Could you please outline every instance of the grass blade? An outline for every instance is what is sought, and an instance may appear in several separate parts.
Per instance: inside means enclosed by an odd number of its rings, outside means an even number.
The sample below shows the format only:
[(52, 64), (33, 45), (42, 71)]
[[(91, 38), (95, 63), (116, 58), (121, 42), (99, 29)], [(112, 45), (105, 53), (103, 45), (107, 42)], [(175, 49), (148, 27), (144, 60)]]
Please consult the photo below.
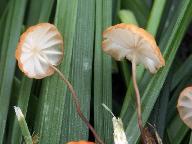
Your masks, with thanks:
[(156, 36), (157, 31), (159, 26), (162, 14), (166, 1), (167, 0), (155, 0), (153, 4), (152, 10), (151, 10), (148, 22), (147, 23), (147, 31), (149, 31), (152, 35)]
[[(24, 76), (22, 79), (21, 84), (21, 85), (18, 96), (17, 100), (14, 101), (16, 101), (15, 105), (19, 106), (23, 111), (25, 117), (28, 109), (28, 104), (30, 96), (32, 92), (32, 86), (33, 80), (28, 78)], [(31, 25), (32, 24), (36, 21), (36, 22), (40, 21), (40, 20), (36, 19), (35, 19), (36, 18), (38, 18), (40, 14), (41, 16), (41, 20), (42, 22), (48, 21), (50, 14), (53, 3), (53, 0), (52, 0), (48, 2), (50, 3), (46, 3), (49, 1), (46, 1), (43, 2), (41, 7), (39, 7), (39, 11), (34, 3), (36, 3), (36, 1), (33, 1), (29, 10), (29, 13), (32, 13), (35, 14), (32, 16), (36, 17), (33, 20), (34, 20), (32, 23), (31, 18), (30, 16), (28, 20), (27, 19), (27, 24)], [(10, 140), (9, 139), (9, 143), (16, 144), (17, 144), (21, 143), (22, 137), (22, 135), (19, 127), (16, 118), (14, 118), (12, 124), (13, 122), (13, 125), (9, 131), (9, 135), (8, 136)], [(46, 15), (44, 12), (45, 10), (47, 13)], [(46, 5), (46, 7), (42, 7), (42, 6)], [(41, 13), (36, 13), (37, 12), (36, 11), (40, 12)]]
[[(22, 77), (24, 78), (22, 79), (20, 88), (19, 93), (18, 101), (16, 105), (20, 107), (23, 111), (24, 116), (26, 116), (28, 104), (30, 93), (31, 93), (32, 81), (28, 81), (30, 80), (26, 77)], [(11, 132), (9, 137), (10, 139), (10, 143), (13, 144), (17, 144), (21, 143), (22, 138), (20, 137), (22, 136), (18, 123), (15, 116), (15, 119), (13, 121), (13, 126), (11, 130), (10, 130)], [(13, 107), (12, 105), (11, 107)]]
[(128, 9), (132, 11), (136, 17), (137, 20), (140, 26), (143, 27), (146, 25), (147, 19), (150, 11), (148, 10), (150, 10), (148, 6), (145, 1), (137, 0), (122, 0), (122, 8), (124, 9)]
[(180, 144), (183, 139), (188, 131), (189, 131), (189, 128), (183, 123), (178, 115), (177, 114), (170, 124), (167, 129), (168, 136), (171, 143), (172, 144)]
[(192, 59), (192, 55), (190, 55), (181, 66), (174, 75), (172, 84), (171, 89), (172, 90), (185, 78), (183, 77), (187, 77), (191, 75), (192, 67), (191, 63)]
[[(39, 103), (37, 113), (38, 111), (37, 116), (35, 122), (35, 131), (39, 134), (40, 138), (39, 140), (39, 144), (49, 143), (58, 144), (60, 140), (60, 136), (62, 129), (62, 125), (63, 115), (65, 111), (64, 107), (66, 94), (67, 91), (66, 86), (63, 82), (63, 81), (59, 79), (58, 75), (55, 75), (43, 80), (42, 87), (40, 95)], [(56, 25), (61, 33), (64, 37), (65, 42), (64, 43), (65, 51), (65, 55), (62, 63), (61, 64), (59, 69), (64, 73), (67, 78), (69, 77), (70, 69), (72, 54), (72, 50), (74, 46), (74, 41), (76, 26), (77, 9), (78, 1), (74, 0), (71, 0), (70, 3), (66, 0), (58, 0), (57, 3), (55, 22)]]
[(154, 125), (154, 126), (158, 133), (161, 139), (163, 139), (164, 134), (167, 124), (166, 126), (167, 122), (166, 120), (168, 119), (166, 119), (168, 107), (170, 94), (170, 88), (173, 77), (172, 74), (173, 76), (173, 70), (171, 69), (167, 77), (168, 77), (165, 82), (165, 84), (164, 84), (160, 94), (153, 109), (152, 114), (150, 117), (149, 123), (153, 125)]
[(18, 120), (18, 123), (21, 129), (23, 137), (24, 137), (25, 141), (26, 144), (33, 144), (32, 138), (29, 131), (25, 118), (20, 108), (15, 106), (14, 105), (14, 109)]
[[(74, 88), (76, 91), (81, 104), (81, 109), (87, 119), (89, 119), (90, 112), (90, 108), (92, 77), (92, 68), (93, 56), (94, 34), (95, 6), (95, 0), (83, 1), (85, 0), (79, 0), (77, 8), (78, 6), (77, 12), (75, 37), (74, 37), (72, 57), (71, 63), (70, 76), (71, 83), (73, 84)], [(76, 109), (74, 106), (72, 98), (70, 93), (68, 92), (67, 92), (64, 109), (65, 110), (63, 116), (62, 130), (60, 138), (60, 143), (66, 143), (69, 141), (82, 140), (80, 139), (87, 140), (88, 140), (89, 135), (89, 131), (85, 124), (84, 123), (77, 114)], [(74, 126), (76, 130), (72, 130), (74, 129)]]
[(94, 63), (94, 125), (96, 129), (96, 130), (100, 135), (104, 142), (108, 143), (112, 143), (112, 138), (111, 140), (112, 132), (112, 124), (111, 115), (105, 111), (101, 104), (104, 103), (111, 109), (112, 105), (112, 97), (111, 84), (112, 80), (111, 73), (112, 75), (111, 66), (111, 58), (103, 53), (101, 47), (102, 37), (102, 33), (105, 28), (110, 25), (111, 25), (112, 20), (111, 19), (111, 14), (112, 4), (110, 0), (96, 0), (96, 20), (95, 47), (94, 56), (95, 54)]
[(8, 33), (11, 34), (7, 36), (7, 40), (4, 42), (7, 43), (7, 47), (4, 47), (7, 49), (3, 59), (5, 60), (1, 61), (0, 62), (0, 67), (2, 68), (0, 74), (1, 79), (0, 77), (1, 82), (0, 87), (0, 128), (1, 126), (0, 133), (0, 143), (2, 143), (4, 134), (6, 121), (7, 119), (8, 108), (10, 98), (12, 82), (13, 82), (13, 78), (15, 70), (15, 59), (14, 55), (16, 46), (18, 41), (24, 15), (25, 8), (26, 4), (26, 0), (15, 0), (14, 3), (14, 7), (12, 10), (10, 6), (10, 10), (12, 11), (12, 17), (8, 25), (6, 25), (6, 29), (8, 29)]
[(5, 10), (7, 6), (8, 0), (1, 0), (0, 11), (0, 17), (2, 17), (2, 15), (3, 15)]

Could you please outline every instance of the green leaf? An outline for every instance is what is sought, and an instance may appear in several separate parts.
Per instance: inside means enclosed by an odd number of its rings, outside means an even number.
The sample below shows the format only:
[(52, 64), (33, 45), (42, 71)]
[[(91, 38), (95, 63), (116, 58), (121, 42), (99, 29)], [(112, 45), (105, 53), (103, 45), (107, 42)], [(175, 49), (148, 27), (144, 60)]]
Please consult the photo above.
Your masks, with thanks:
[[(21, 84), (21, 86), (19, 91), (18, 98), (14, 101), (16, 102), (15, 105), (20, 107), (23, 111), (25, 117), (28, 109), (28, 104), (30, 96), (32, 92), (31, 92), (33, 80), (28, 78), (24, 76), (22, 79)], [(29, 10), (29, 13), (34, 13), (34, 15), (33, 16), (37, 18), (41, 15), (41, 21), (46, 22), (44, 21), (48, 21), (51, 10), (53, 4), (53, 0), (49, 0), (49, 3), (48, 1), (44, 1), (42, 4), (42, 6), (46, 5), (46, 7), (37, 7), (40, 9), (37, 9), (36, 4), (33, 4), (37, 2), (36, 1), (30, 2), (31, 6)], [(10, 140), (8, 141), (11, 143), (17, 144), (21, 143), (22, 137), (20, 129), (18, 125), (16, 118), (11, 120), (14, 120), (12, 121), (13, 125), (10, 130), (8, 136)], [(34, 20), (32, 23), (31, 19), (32, 20), (30, 16), (27, 21), (28, 24), (30, 25), (36, 22), (38, 22), (38, 19), (32, 19)], [(36, 10), (37, 11), (41, 12), (40, 13), (36, 13)], [(44, 12), (45, 10), (47, 13), (46, 15)], [(36, 17), (35, 15), (36, 14)]]
[(112, 15), (111, 11), (112, 7), (112, 1), (110, 0), (96, 0), (96, 27), (95, 31), (96, 31), (95, 36), (95, 40), (94, 61), (94, 125), (96, 130), (99, 134), (104, 142), (108, 143), (112, 143), (112, 137), (111, 139), (112, 133), (112, 118), (110, 114), (103, 108), (101, 104), (103, 103), (106, 104), (111, 110), (112, 104), (112, 89), (111, 91), (112, 85), (111, 87), (112, 80), (111, 73), (112, 75), (111, 66), (111, 58), (103, 53), (101, 44), (102, 42), (102, 34), (103, 30), (107, 27), (111, 25), (112, 19)]
[[(172, 29), (170, 35), (166, 34), (165, 35), (160, 43), (160, 47), (165, 47), (164, 56), (166, 63), (165, 67), (161, 69), (158, 73), (153, 76), (150, 81), (146, 88), (142, 97), (142, 111), (143, 121), (144, 125), (148, 120), (149, 116), (159, 94), (169, 70), (174, 58), (182, 38), (187, 27), (188, 26), (191, 19), (192, 5), (192, 1), (188, 0), (184, 0), (186, 1), (181, 1), (179, 9), (177, 11), (176, 15), (177, 17), (175, 22), (174, 20), (171, 26), (170, 24), (170, 29)], [(133, 116), (132, 116), (130, 121), (126, 130), (128, 141), (133, 144), (136, 143), (139, 137), (140, 133), (139, 134), (139, 129), (134, 127), (137, 125), (137, 116), (135, 111)]]
[(24, 15), (25, 8), (26, 4), (26, 0), (15, 0), (11, 1), (13, 2), (9, 10), (10, 16), (11, 17), (7, 18), (7, 22), (5, 30), (5, 36), (3, 42), (5, 47), (2, 47), (6, 49), (4, 54), (5, 55), (1, 56), (0, 63), (0, 68), (1, 66), (0, 73), (0, 78), (1, 82), (0, 87), (0, 128), (1, 126), (0, 133), (0, 143), (2, 143), (4, 135), (6, 122), (7, 118), (7, 115), (9, 107), (8, 107), (10, 99), (11, 89), (14, 74), (15, 70), (15, 59), (14, 55), (16, 46), (18, 41)]
[(173, 81), (171, 86), (171, 90), (173, 90), (185, 77), (189, 77), (191, 76), (192, 66), (191, 64), (192, 60), (192, 56), (191, 54), (179, 68), (175, 73), (173, 77)]
[(170, 100), (169, 101), (168, 109), (167, 113), (168, 113), (167, 117), (167, 121), (169, 124), (173, 117), (176, 115), (176, 107), (178, 98), (182, 90), (186, 87), (192, 84), (192, 80), (190, 75), (189, 77), (184, 78), (179, 84), (177, 87), (177, 88), (174, 92)]
[(150, 11), (149, 12), (149, 8), (146, 2), (145, 1), (137, 0), (122, 0), (122, 8), (124, 9), (128, 9), (132, 11), (136, 17), (137, 20), (140, 26), (144, 27), (146, 25), (147, 19), (148, 16)]
[[(31, 93), (32, 81), (29, 81), (27, 77), (23, 77), (23, 79), (22, 79), (20, 88), (19, 93), (18, 101), (16, 105), (20, 107), (23, 111), (24, 116), (26, 116), (28, 104), (30, 93)], [(15, 144), (19, 143), (17, 144), (21, 143), (21, 133), (16, 116), (15, 119), (13, 121), (13, 126), (11, 130), (11, 133), (9, 137), (10, 138), (10, 142)]]
[(180, 144), (186, 134), (189, 130), (189, 128), (183, 123), (178, 115), (175, 116), (175, 117), (169, 125), (168, 124), (167, 131), (169, 139), (172, 144)]
[[(83, 1), (85, 0), (78, 0), (77, 11), (75, 34), (73, 41), (72, 57), (71, 61), (70, 72), (70, 80), (76, 91), (81, 105), (81, 109), (86, 118), (89, 120), (90, 114), (90, 108), (92, 82), (92, 72), (93, 68), (92, 66), (93, 60), (94, 30), (95, 22), (94, 24), (95, 16), (95, 0)], [(88, 140), (89, 135), (89, 131), (87, 127), (77, 114), (76, 109), (74, 105), (74, 101), (72, 99), (70, 92), (67, 92), (64, 108), (63, 120), (62, 127), (62, 131), (60, 137), (60, 143), (66, 143), (69, 141)]]
[(18, 122), (20, 128), (26, 144), (33, 144), (32, 138), (27, 125), (25, 118), (20, 108), (15, 106), (14, 107), (14, 108)]
[(168, 109), (169, 99), (171, 95), (170, 94), (170, 90), (173, 74), (173, 70), (171, 69), (168, 75), (164, 85), (163, 86), (160, 94), (154, 106), (153, 110), (149, 119), (149, 123), (154, 126), (158, 133), (161, 138), (162, 139), (163, 139), (165, 130), (167, 126), (167, 113)]
[(120, 10), (118, 14), (121, 22), (123, 23), (132, 24), (138, 25), (138, 23), (135, 16), (132, 11), (128, 10)]
[(157, 31), (159, 26), (162, 14), (166, 1), (167, 0), (155, 0), (153, 4), (152, 10), (151, 10), (148, 22), (147, 23), (147, 29), (145, 29), (153, 35), (156, 36)]
[(190, 140), (189, 144), (192, 144), (192, 135), (191, 133)]
[[(63, 115), (65, 111), (64, 107), (65, 103), (65, 99), (67, 90), (65, 85), (62, 80), (60, 80), (59, 76), (55, 74), (55, 75), (50, 77), (43, 80), (42, 87), (40, 95), (39, 103), (35, 123), (35, 130), (39, 135), (40, 139), (39, 140), (39, 144), (43, 144), (47, 143), (58, 144), (60, 141), (60, 135), (63, 130), (62, 129)], [(59, 67), (59, 68), (64, 74), (68, 79), (68, 76), (69, 78), (72, 55), (72, 50), (74, 46), (74, 41), (76, 28), (77, 12), (78, 1), (74, 0), (71, 0), (70, 3), (66, 0), (58, 0), (56, 10), (55, 23), (64, 38), (65, 55), (63, 61)], [(62, 138), (66, 137), (68, 136), (62, 136), (64, 137)]]
[[(1, 17), (0, 18), (0, 34), (1, 32), (0, 39), (0, 49), (1, 53), (0, 54), (0, 59), (3, 55), (1, 54), (3, 49), (3, 48), (2, 44), (5, 33), (4, 34), (7, 21), (6, 19), (8, 16), (8, 12), (10, 5), (9, 3), (7, 6), (6, 4), (5, 10), (3, 12)], [(9, 14), (10, 16), (10, 13)]]
[(0, 11), (0, 17), (4, 17), (1, 15), (4, 15), (4, 11), (5, 12), (7, 8), (7, 4), (9, 3), (9, 0), (1, 0)]

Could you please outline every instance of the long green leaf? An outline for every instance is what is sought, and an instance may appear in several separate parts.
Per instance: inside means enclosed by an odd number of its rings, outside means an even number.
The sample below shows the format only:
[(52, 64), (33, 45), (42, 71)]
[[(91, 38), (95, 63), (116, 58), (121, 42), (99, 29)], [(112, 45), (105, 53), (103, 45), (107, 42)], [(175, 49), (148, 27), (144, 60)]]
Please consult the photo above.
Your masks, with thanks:
[(192, 135), (191, 133), (189, 144), (192, 144)]
[(154, 126), (158, 133), (161, 138), (162, 139), (163, 139), (165, 130), (167, 125), (166, 120), (168, 119), (166, 119), (168, 107), (170, 95), (170, 90), (173, 74), (173, 70), (171, 69), (167, 77), (168, 77), (165, 82), (165, 84), (164, 84), (160, 94), (155, 104), (149, 120), (149, 123), (153, 125), (154, 125)]
[(132, 11), (135, 15), (140, 26), (144, 27), (146, 25), (147, 19), (148, 16), (150, 11), (149, 12), (149, 8), (145, 1), (137, 0), (122, 0), (122, 8), (124, 9), (128, 9)]
[(167, 130), (168, 136), (171, 143), (172, 144), (180, 144), (186, 134), (189, 130), (189, 128), (183, 123), (178, 115), (175, 116), (175, 117), (169, 125), (168, 124)]
[(152, 35), (156, 36), (157, 31), (159, 26), (162, 14), (166, 1), (167, 0), (155, 0), (151, 11), (150, 14), (149, 19), (147, 23), (147, 31), (149, 31)]
[(8, 0), (1, 0), (0, 11), (0, 18), (4, 13), (4, 12), (7, 6), (7, 3), (10, 1)]
[[(22, 79), (20, 88), (19, 93), (18, 101), (16, 105), (20, 107), (23, 111), (24, 116), (26, 116), (28, 104), (30, 93), (31, 93), (32, 81), (29, 81), (27, 77), (23, 77), (23, 79)], [(13, 144), (17, 144), (21, 143), (21, 132), (19, 127), (18, 122), (15, 117), (13, 122), (13, 126), (11, 130), (10, 129), (10, 134), (9, 139), (10, 137), (10, 143)]]
[[(0, 18), (0, 34), (1, 32), (0, 39), (0, 59), (2, 55), (1, 54), (3, 49), (2, 44), (3, 40), (5, 33), (4, 35), (6, 24), (8, 20), (7, 21), (8, 14), (8, 12), (10, 16), (9, 7), (10, 9), (10, 4), (9, 4), (7, 5), (6, 6), (6, 7), (2, 14), (2, 16)], [(10, 1), (9, 3), (11, 3)]]
[[(60, 135), (62, 131), (62, 125), (63, 115), (65, 111), (64, 107), (66, 94), (67, 90), (65, 85), (62, 80), (60, 80), (59, 76), (55, 74), (55, 75), (43, 80), (39, 103), (37, 113), (38, 111), (35, 123), (35, 130), (39, 135), (40, 139), (39, 140), (39, 144), (43, 144), (47, 143), (54, 144), (58, 144), (60, 141)], [(72, 54), (72, 50), (74, 46), (75, 31), (76, 29), (77, 11), (78, 1), (74, 0), (69, 1), (67, 0), (58, 0), (57, 3), (55, 22), (56, 25), (60, 31), (64, 38), (65, 55), (63, 61), (59, 67), (59, 68), (64, 74), (67, 78), (69, 77), (71, 62)]]
[(191, 85), (192, 84), (192, 80), (190, 75), (189, 77), (184, 78), (177, 87), (177, 88), (174, 92), (170, 100), (169, 101), (168, 109), (167, 114), (168, 112), (167, 119), (167, 123), (169, 124), (172, 119), (176, 114), (176, 107), (178, 98), (182, 90), (186, 87)]
[[(147, 120), (159, 94), (164, 82), (166, 77), (174, 58), (182, 38), (187, 27), (188, 26), (191, 19), (192, 5), (192, 1), (188, 0), (184, 0), (186, 1), (181, 1), (180, 6), (177, 12), (177, 18), (175, 22), (174, 20), (173, 26), (173, 30), (170, 24), (172, 31), (169, 36), (169, 40), (165, 35), (164, 40), (163, 39), (160, 43), (160, 47), (165, 47), (164, 57), (166, 62), (166, 66), (160, 70), (157, 74), (153, 76), (146, 88), (142, 97), (142, 109), (143, 121), (145, 124)], [(128, 141), (133, 144), (136, 143), (139, 137), (139, 129), (135, 128), (137, 124), (137, 120), (136, 111), (130, 121), (126, 130)]]
[(6, 121), (7, 119), (8, 108), (10, 98), (12, 82), (13, 82), (13, 78), (15, 70), (15, 59), (14, 55), (16, 46), (18, 41), (24, 15), (25, 8), (26, 4), (26, 0), (14, 0), (13, 6), (14, 6), (12, 10), (10, 6), (10, 11), (12, 11), (12, 17), (9, 23), (9, 24), (6, 25), (6, 29), (8, 29), (8, 33), (11, 35), (8, 35), (6, 41), (3, 42), (7, 43), (7, 47), (4, 47), (7, 49), (5, 54), (3, 58), (5, 59), (2, 61), (0, 61), (0, 67), (1, 67), (0, 71), (4, 71), (2, 72), (0, 72), (0, 77), (1, 82), (0, 87), (0, 128), (1, 126), (0, 133), (0, 143), (2, 143), (4, 134)]
[(185, 77), (190, 77), (191, 75), (192, 67), (191, 63), (192, 59), (192, 55), (190, 55), (181, 66), (182, 67), (178, 67), (180, 68), (175, 72), (171, 88), (172, 91), (184, 78)]
[(100, 135), (103, 140), (107, 143), (112, 143), (112, 138), (111, 140), (112, 132), (112, 123), (110, 114), (106, 112), (104, 108), (100, 104), (105, 103), (108, 107), (112, 108), (112, 97), (111, 84), (112, 80), (111, 75), (112, 74), (111, 67), (111, 60), (109, 56), (105, 55), (102, 51), (102, 45), (101, 47), (102, 39), (102, 32), (106, 27), (111, 25), (112, 20), (111, 19), (111, 15), (112, 1), (110, 0), (96, 0), (96, 24), (95, 45), (95, 49), (94, 53), (95, 57), (94, 62), (94, 125), (96, 130)]
[[(92, 80), (92, 68), (93, 56), (94, 34), (95, 6), (95, 0), (83, 1), (85, 0), (79, 0), (78, 3), (77, 15), (76, 22), (76, 28), (75, 35), (73, 43), (73, 50), (71, 63), (70, 76), (71, 83), (73, 84), (74, 88), (76, 91), (81, 104), (81, 109), (87, 119), (89, 119), (90, 111), (91, 90)], [(64, 109), (63, 119), (62, 130), (60, 138), (60, 143), (66, 143), (69, 141), (77, 141), (82, 139), (87, 140), (88, 140), (89, 135), (89, 131), (87, 127), (77, 114), (70, 92), (67, 92)]]
[[(32, 19), (35, 21), (31, 21), (31, 17), (28, 18), (27, 23), (28, 25), (32, 25), (36, 20), (36, 22), (41, 21), (42, 22), (48, 21), (50, 15), (51, 9), (53, 5), (53, 0), (48, 0), (50, 1), (44, 1), (42, 4), (43, 7), (39, 7), (39, 10), (37, 10), (36, 4), (33, 4), (33, 2), (36, 3), (36, 1), (32, 1), (32, 3), (29, 3), (32, 5), (29, 10), (29, 13), (34, 13), (34, 15), (32, 15), (36, 18)], [(23, 77), (21, 83), (21, 87), (19, 91), (18, 98), (15, 105), (19, 106), (22, 109), (25, 116), (27, 112), (29, 99), (32, 92), (31, 92), (33, 80), (26, 77)], [(13, 127), (10, 127), (13, 129), (10, 129), (8, 137), (10, 138), (9, 143), (17, 144), (21, 143), (22, 137), (20, 129), (17, 122), (16, 118), (11, 120), (13, 120)], [(37, 12), (35, 11), (40, 11), (40, 13), (35, 13)], [(45, 15), (45, 10), (48, 13), (46, 14)], [(38, 17), (40, 17), (41, 14), (41, 18)], [(36, 17), (35, 15), (36, 14)], [(39, 18), (39, 21), (38, 19)]]

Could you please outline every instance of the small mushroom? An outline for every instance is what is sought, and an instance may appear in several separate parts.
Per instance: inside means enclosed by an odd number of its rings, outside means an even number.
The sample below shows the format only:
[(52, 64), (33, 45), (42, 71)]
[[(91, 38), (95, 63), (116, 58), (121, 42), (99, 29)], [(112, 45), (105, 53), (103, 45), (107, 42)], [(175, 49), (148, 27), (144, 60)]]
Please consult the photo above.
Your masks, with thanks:
[(72, 85), (71, 84), (60, 71), (55, 66), (59, 65), (63, 57), (63, 50), (64, 48), (63, 43), (63, 39), (57, 28), (53, 25), (49, 23), (40, 23), (27, 29), (21, 36), (17, 47), (15, 56), (18, 61), (18, 65), (21, 70), (22, 71), (30, 78), (40, 79), (51, 75), (55, 72), (57, 72), (61, 78), (65, 83), (72, 94), (72, 97), (76, 107), (77, 112), (80, 117), (85, 123), (87, 126), (92, 132), (96, 139), (100, 144), (104, 144), (103, 142), (98, 135), (95, 130), (84, 115), (83, 115), (77, 95)]
[(94, 142), (82, 141), (77, 141), (79, 142), (75, 141), (71, 141), (71, 142), (66, 143), (69, 144), (96, 144)]
[(111, 27), (104, 31), (103, 36), (104, 39), (102, 45), (104, 53), (105, 52), (113, 57), (117, 60), (119, 61), (125, 58), (131, 61), (136, 64), (142, 64), (152, 73), (156, 73), (159, 68), (165, 65), (165, 63), (160, 51), (157, 45), (153, 36), (149, 33), (143, 29), (136, 26), (137, 25), (130, 24), (126, 24), (122, 23)]
[(18, 61), (19, 68), (29, 77), (32, 78), (40, 79), (53, 74), (54, 70), (51, 66), (51, 65), (55, 66), (59, 65), (63, 57), (63, 39), (61, 35), (55, 26), (51, 24), (47, 23), (42, 23), (31, 27), (27, 29), (27, 31), (22, 34), (16, 50), (16, 58)]
[(178, 100), (177, 109), (179, 113), (180, 117), (185, 124), (190, 128), (192, 129), (192, 86), (190, 87), (185, 88), (182, 92), (181, 92)]
[(153, 36), (149, 33), (143, 29), (136, 26), (132, 24), (126, 24), (122, 23), (114, 26), (109, 27), (108, 29), (104, 31), (103, 36), (103, 40), (102, 45), (103, 51), (110, 55), (114, 58), (119, 61), (125, 58), (131, 61), (132, 63), (132, 77), (136, 95), (137, 114), (138, 116), (138, 123), (141, 133), (141, 134), (143, 142), (145, 138), (143, 129), (142, 125), (141, 106), (140, 94), (136, 80), (136, 65), (139, 64), (143, 64), (147, 70), (148, 69), (151, 73), (156, 73), (159, 68), (165, 65), (165, 62), (163, 57), (157, 45)]

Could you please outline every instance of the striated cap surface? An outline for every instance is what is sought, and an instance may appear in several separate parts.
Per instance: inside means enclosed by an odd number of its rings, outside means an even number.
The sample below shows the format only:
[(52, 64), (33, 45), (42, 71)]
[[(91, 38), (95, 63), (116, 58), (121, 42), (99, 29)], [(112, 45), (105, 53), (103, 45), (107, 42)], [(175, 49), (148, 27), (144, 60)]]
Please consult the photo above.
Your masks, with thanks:
[(133, 61), (137, 64), (142, 64), (152, 73), (156, 73), (159, 68), (165, 65), (165, 62), (163, 57), (158, 46), (157, 45), (155, 40), (153, 36), (149, 33), (143, 29), (136, 26), (132, 24), (126, 24), (122, 23), (114, 26), (112, 26), (105, 30), (103, 34), (103, 40), (104, 38), (102, 45), (103, 51), (110, 55), (117, 60), (121, 60), (125, 58), (131, 61)]
[(29, 27), (21, 36), (17, 47), (15, 56), (18, 61), (19, 68), (29, 77), (32, 78), (40, 79), (53, 74), (54, 70), (51, 68), (50, 64), (55, 66), (59, 65), (63, 57), (63, 39), (61, 35), (55, 26), (51, 24), (47, 23), (41, 23), (34, 26)]

